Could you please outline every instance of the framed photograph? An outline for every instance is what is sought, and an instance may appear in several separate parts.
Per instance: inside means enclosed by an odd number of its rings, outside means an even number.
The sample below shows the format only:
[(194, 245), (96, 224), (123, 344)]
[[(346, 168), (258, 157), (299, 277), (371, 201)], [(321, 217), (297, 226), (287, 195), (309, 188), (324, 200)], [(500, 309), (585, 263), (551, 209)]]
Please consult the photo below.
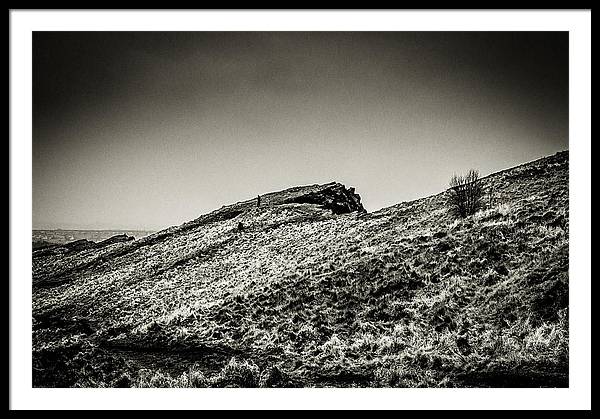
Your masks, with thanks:
[(10, 398), (14, 409), (257, 409), (590, 409), (590, 267), (591, 11), (10, 11)]

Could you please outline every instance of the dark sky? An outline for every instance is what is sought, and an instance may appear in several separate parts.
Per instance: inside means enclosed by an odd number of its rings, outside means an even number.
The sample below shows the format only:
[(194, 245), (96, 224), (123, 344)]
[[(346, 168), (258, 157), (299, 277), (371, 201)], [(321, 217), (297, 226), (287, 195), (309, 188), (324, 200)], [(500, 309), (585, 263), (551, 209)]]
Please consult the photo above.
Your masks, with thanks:
[(484, 175), (568, 148), (568, 32), (557, 32), (165, 32), (34, 32), (33, 42), (33, 228), (161, 228), (180, 223), (224, 205), (271, 191), (303, 184), (323, 183), (335, 180), (356, 187), (369, 211), (444, 190), (451, 175), (475, 167)]

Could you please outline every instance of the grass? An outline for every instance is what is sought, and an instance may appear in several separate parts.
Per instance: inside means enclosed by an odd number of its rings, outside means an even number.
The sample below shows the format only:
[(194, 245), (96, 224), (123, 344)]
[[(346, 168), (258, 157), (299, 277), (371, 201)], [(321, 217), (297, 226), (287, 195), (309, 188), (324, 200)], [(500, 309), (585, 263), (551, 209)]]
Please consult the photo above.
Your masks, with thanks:
[(238, 360), (233, 356), (226, 365), (214, 376), (207, 378), (202, 369), (197, 363), (189, 367), (188, 371), (182, 373), (178, 376), (174, 377), (159, 370), (154, 371), (146, 369), (139, 371), (137, 377), (133, 382), (131, 386), (145, 388), (151, 387), (170, 388), (174, 387), (181, 388), (220, 387), (241, 387), (245, 388), (258, 387), (269, 387), (275, 384), (281, 383), (284, 377), (276, 367), (266, 369), (261, 373), (259, 367), (251, 361), (245, 360)]
[[(498, 196), (495, 204), (459, 221), (447, 213), (444, 194), (400, 204), (371, 214), (334, 215), (314, 204), (279, 203), (277, 194), (266, 196), (262, 208), (225, 207), (225, 216), (209, 216), (144, 241), (144, 245), (124, 244), (103, 252), (109, 263), (96, 263), (77, 270), (71, 281), (51, 287), (34, 287), (34, 386), (123, 386), (154, 387), (361, 386), (408, 387), (499, 386), (566, 386), (568, 363), (568, 156), (563, 153), (484, 178)], [(35, 272), (68, 270), (76, 256), (36, 261)], [(84, 252), (82, 261), (98, 257)], [(239, 221), (246, 227), (242, 233), (236, 229)], [(106, 367), (113, 361), (116, 371)]]

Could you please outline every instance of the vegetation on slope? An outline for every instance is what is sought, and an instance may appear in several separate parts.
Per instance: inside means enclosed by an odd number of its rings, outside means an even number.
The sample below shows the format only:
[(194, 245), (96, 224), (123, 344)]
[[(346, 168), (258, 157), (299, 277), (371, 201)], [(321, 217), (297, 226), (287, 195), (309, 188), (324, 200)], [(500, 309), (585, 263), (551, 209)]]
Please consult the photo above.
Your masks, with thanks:
[(483, 187), (494, 191), (495, 200), (474, 215), (458, 220), (448, 212), (447, 192), (366, 214), (357, 195), (338, 184), (295, 188), (262, 196), (260, 208), (254, 199), (226, 207), (182, 225), (133, 241), (69, 253), (34, 258), (33, 325), (33, 386), (176, 386), (180, 387), (229, 386), (568, 386), (568, 152), (562, 153), (483, 178)]

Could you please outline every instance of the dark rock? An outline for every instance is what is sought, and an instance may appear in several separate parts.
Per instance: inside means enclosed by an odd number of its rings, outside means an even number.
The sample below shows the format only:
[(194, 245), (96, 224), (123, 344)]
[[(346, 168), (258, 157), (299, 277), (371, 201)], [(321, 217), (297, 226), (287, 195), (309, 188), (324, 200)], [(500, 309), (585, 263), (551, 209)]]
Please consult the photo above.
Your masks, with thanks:
[(97, 243), (97, 247), (102, 247), (118, 243), (128, 242), (134, 240), (134, 237), (126, 235), (127, 234), (119, 234), (121, 235), (116, 235)]
[(92, 241), (85, 239), (80, 239), (82, 240), (78, 240), (71, 242), (70, 242), (62, 246), (65, 249), (69, 252), (73, 252), (90, 249), (96, 247), (96, 243)]
[(315, 204), (331, 210), (335, 214), (343, 214), (353, 212), (366, 212), (361, 203), (360, 195), (356, 194), (354, 188), (347, 189), (344, 185), (337, 183), (329, 183), (331, 184), (322, 185), (317, 189), (306, 193), (297, 195), (284, 201), (284, 203), (296, 203)]

